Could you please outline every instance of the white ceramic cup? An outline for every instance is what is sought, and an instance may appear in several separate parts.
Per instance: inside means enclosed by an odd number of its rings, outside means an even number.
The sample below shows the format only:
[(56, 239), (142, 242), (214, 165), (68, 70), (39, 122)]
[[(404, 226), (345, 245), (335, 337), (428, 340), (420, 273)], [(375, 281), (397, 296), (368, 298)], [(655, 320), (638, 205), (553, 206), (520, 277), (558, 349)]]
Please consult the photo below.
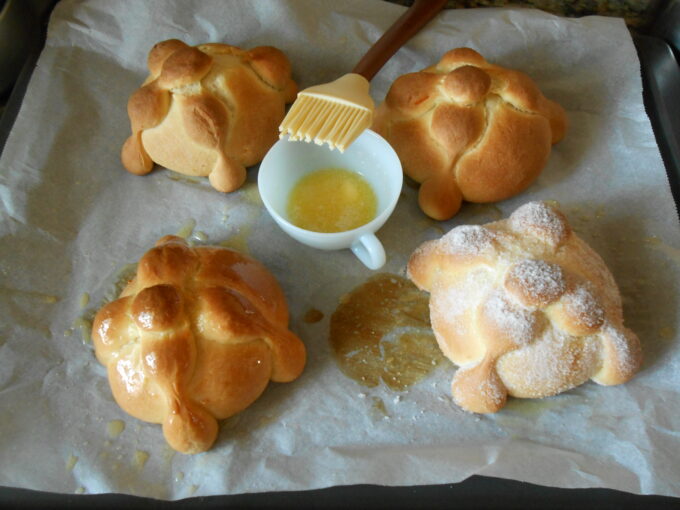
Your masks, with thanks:
[[(289, 235), (301, 243), (322, 250), (335, 250), (348, 248), (370, 269), (378, 269), (385, 264), (386, 258), (384, 248), (374, 233), (382, 227), (395, 208), (401, 192), (403, 180), (402, 168), (398, 156), (388, 142), (371, 130), (366, 130), (343, 153), (310, 143), (288, 141), (286, 137), (278, 141), (265, 156), (259, 168), (258, 181), (259, 192), (266, 208), (278, 225)], [(334, 233), (320, 233), (303, 229), (290, 222), (287, 213), (289, 194), (296, 183), (305, 175), (324, 168), (342, 168), (359, 173), (369, 184), (375, 193), (377, 200), (377, 215), (369, 222), (353, 230)]]

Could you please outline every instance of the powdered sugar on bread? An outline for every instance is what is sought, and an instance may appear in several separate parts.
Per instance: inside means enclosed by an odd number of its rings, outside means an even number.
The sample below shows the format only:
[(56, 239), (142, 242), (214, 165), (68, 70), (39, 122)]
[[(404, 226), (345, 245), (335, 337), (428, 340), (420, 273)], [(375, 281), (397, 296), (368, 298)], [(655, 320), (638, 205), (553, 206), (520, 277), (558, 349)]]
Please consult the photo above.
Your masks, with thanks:
[(466, 225), (455, 228), (441, 238), (439, 247), (443, 252), (451, 254), (476, 255), (492, 250), (494, 237), (492, 232), (482, 227), (474, 225)]
[(430, 306), (433, 327), (444, 354), (461, 368), (451, 384), (455, 401), (467, 410), (475, 412), (496, 412), (504, 405), (507, 396), (539, 398), (565, 391), (591, 379), (603, 385), (619, 384), (630, 379), (641, 366), (641, 352), (638, 337), (623, 326), (620, 293), (603, 260), (573, 233), (564, 215), (552, 205), (544, 202), (531, 202), (521, 207), (507, 219), (483, 226), (457, 227), (437, 241), (431, 241), (416, 251), (409, 262), (408, 275), (421, 288), (431, 292)]

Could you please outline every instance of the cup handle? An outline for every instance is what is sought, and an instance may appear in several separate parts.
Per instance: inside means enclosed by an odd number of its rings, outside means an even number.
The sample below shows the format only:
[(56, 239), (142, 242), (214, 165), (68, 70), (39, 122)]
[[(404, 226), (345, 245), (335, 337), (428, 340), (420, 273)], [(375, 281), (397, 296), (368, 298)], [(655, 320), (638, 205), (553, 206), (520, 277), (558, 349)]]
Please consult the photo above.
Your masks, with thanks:
[(386, 256), (385, 251), (381, 243), (373, 233), (369, 233), (362, 236), (351, 245), (351, 250), (365, 266), (372, 270), (376, 270), (382, 267), (386, 261)]

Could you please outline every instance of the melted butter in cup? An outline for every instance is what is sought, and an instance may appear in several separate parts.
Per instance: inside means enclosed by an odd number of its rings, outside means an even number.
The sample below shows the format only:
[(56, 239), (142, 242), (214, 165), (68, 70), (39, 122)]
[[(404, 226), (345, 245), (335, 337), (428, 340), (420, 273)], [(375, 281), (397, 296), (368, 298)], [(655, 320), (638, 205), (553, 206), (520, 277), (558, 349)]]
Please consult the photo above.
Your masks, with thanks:
[[(282, 230), (299, 242), (321, 250), (337, 250), (349, 248), (369, 269), (378, 269), (384, 265), (386, 258), (384, 249), (375, 234), (383, 225), (392, 213), (400, 196), (403, 180), (402, 167), (394, 150), (382, 137), (370, 130), (365, 130), (344, 153), (330, 150), (326, 147), (304, 142), (290, 142), (285, 138), (278, 141), (267, 154), (261, 164), (258, 176), (258, 185), (263, 203), (272, 217)], [(298, 183), (314, 177), (308, 177), (311, 173), (322, 172), (329, 169), (340, 169), (354, 173), (365, 181), (375, 196), (375, 212), (370, 220), (357, 226), (348, 223), (345, 230), (326, 232), (313, 231), (310, 225), (298, 226), (288, 207), (291, 194)], [(352, 198), (352, 187), (337, 185), (323, 192), (326, 202), (338, 203), (344, 201), (343, 194)], [(360, 199), (362, 208), (366, 199), (358, 197), (355, 201)]]
[(287, 206), (287, 214), (293, 224), (300, 228), (316, 232), (329, 233), (352, 230), (368, 223), (376, 216), (377, 202), (376, 194), (368, 183), (359, 173), (340, 168), (327, 168), (314, 171), (304, 176), (297, 181), (290, 193)]

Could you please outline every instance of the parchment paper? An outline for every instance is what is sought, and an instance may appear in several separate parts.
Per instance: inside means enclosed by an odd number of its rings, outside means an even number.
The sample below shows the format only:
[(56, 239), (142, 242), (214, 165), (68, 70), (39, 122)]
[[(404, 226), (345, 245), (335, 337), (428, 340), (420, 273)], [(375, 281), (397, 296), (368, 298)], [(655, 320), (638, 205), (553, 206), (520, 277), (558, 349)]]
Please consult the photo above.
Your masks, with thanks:
[[(605, 487), (634, 492), (680, 496), (680, 350), (678, 346), (678, 296), (680, 241), (677, 218), (665, 173), (642, 101), (639, 65), (631, 39), (622, 20), (598, 17), (564, 19), (530, 9), (453, 10), (444, 12), (389, 62), (372, 82), (373, 97), (379, 102), (396, 76), (431, 65), (448, 49), (469, 45), (496, 63), (529, 73), (547, 96), (566, 107), (571, 126), (564, 141), (555, 146), (544, 173), (526, 193), (497, 205), (504, 217), (530, 199), (558, 199), (576, 229), (604, 258), (620, 285), (625, 303), (626, 324), (640, 335), (646, 357), (643, 371), (627, 385), (606, 388), (590, 382), (559, 396), (539, 401), (512, 400), (502, 412), (487, 417), (465, 413), (453, 404), (448, 394), (455, 367), (448, 362), (419, 384), (399, 394), (384, 387), (367, 389), (342, 375), (330, 354), (327, 323), (341, 296), (373, 275), (347, 251), (325, 253), (297, 244), (278, 229), (257, 199), (255, 167), (243, 189), (227, 196), (216, 192), (203, 180), (176, 179), (165, 169), (140, 178), (124, 171), (118, 158), (121, 145), (129, 133), (126, 99), (144, 80), (147, 52), (156, 41), (176, 37), (193, 44), (217, 40), (240, 46), (275, 45), (289, 55), (300, 87), (326, 82), (346, 72), (405, 8), (378, 1), (87, 1), (63, 0), (52, 14), (47, 42), (0, 162), (0, 265), (2, 322), (0, 329), (0, 485), (60, 492), (117, 492), (167, 499), (242, 492), (307, 489), (354, 483), (400, 485), (453, 483), (476, 473), (562, 487)], [(113, 401), (105, 375), (79, 327), (110, 295), (122, 267), (137, 260), (160, 236), (182, 231), (199, 244), (230, 240), (269, 267), (281, 283), (291, 306), (291, 327), (305, 341), (310, 358), (304, 374), (293, 384), (272, 384), (254, 406), (224, 423), (212, 451), (194, 456), (175, 454), (166, 446), (159, 427), (126, 416)], [(467, 206), (451, 221), (441, 224), (427, 220), (418, 210), (415, 190), (406, 186), (396, 212), (378, 234), (389, 254), (385, 272), (402, 273), (412, 249), (458, 224), (496, 220), (496, 208)], [(324, 321), (307, 325), (301, 317), (312, 306), (324, 312)], [(382, 399), (387, 415), (374, 412), (374, 398)]]

